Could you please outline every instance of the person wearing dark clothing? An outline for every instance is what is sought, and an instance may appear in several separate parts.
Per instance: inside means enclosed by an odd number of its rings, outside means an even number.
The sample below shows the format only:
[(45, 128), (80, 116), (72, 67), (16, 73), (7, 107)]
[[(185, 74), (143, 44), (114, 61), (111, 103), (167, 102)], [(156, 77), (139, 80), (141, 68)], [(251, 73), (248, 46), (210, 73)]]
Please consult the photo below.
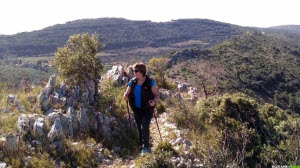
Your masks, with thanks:
[(156, 103), (159, 99), (159, 91), (155, 83), (151, 78), (146, 75), (146, 66), (142, 63), (136, 63), (133, 67), (134, 74), (135, 76), (128, 84), (127, 90), (124, 94), (124, 99), (128, 101), (129, 100), (130, 107), (132, 108), (137, 126), (138, 131), (139, 135), (139, 141), (141, 149), (141, 154), (143, 155), (149, 152), (149, 138), (150, 132), (149, 127), (153, 114)]

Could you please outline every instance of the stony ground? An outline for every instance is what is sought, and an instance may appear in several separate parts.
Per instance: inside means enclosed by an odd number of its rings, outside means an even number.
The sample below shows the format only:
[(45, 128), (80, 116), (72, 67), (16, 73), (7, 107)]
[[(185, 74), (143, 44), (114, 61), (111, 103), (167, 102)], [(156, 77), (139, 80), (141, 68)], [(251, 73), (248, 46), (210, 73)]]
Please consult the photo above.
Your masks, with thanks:
[[(188, 156), (189, 154), (189, 150), (192, 145), (192, 144), (189, 140), (184, 138), (188, 130), (182, 130), (178, 129), (174, 123), (168, 121), (168, 113), (164, 113), (160, 115), (157, 115), (157, 120), (160, 130), (162, 138), (163, 141), (167, 141), (171, 143), (174, 149), (180, 153), (180, 156), (177, 158), (171, 158), (171, 160), (174, 164), (177, 167), (181, 167), (185, 166), (190, 167), (202, 167), (202, 166), (199, 162), (199, 160), (195, 159), (192, 161)], [(150, 135), (151, 151), (154, 151), (161, 140), (157, 126), (156, 121), (154, 116), (151, 121), (150, 128)], [(134, 160), (141, 156), (137, 155), (125, 160), (119, 159), (115, 159), (112, 165), (102, 165), (99, 167), (104, 167), (111, 168), (115, 167), (124, 168), (131, 168), (136, 167)], [(192, 164), (193, 161), (193, 165)]]

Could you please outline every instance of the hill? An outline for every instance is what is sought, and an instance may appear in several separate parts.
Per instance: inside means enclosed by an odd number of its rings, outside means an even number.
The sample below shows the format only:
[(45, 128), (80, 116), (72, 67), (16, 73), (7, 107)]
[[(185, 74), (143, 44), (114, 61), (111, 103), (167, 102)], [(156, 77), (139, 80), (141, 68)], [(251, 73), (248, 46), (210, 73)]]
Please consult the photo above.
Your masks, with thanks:
[(299, 35), (300, 33), (300, 25), (283, 25), (279, 26), (275, 26), (266, 28), (254, 28), (261, 31), (263, 31), (271, 33), (280, 34), (291, 35), (295, 34)]
[[(206, 19), (191, 19), (173, 20), (169, 22), (134, 21), (119, 18), (101, 18), (99, 19), (88, 19), (72, 21), (65, 24), (59, 24), (42, 29), (38, 31), (20, 33), (13, 35), (0, 35), (0, 58), (5, 58), (13, 56), (21, 57), (22, 56), (30, 56), (51, 55), (56, 51), (57, 47), (60, 47), (65, 44), (70, 35), (88, 32), (89, 33), (98, 33), (100, 42), (105, 44), (104, 52), (105, 51), (109, 53), (118, 54), (123, 53), (119, 50), (126, 51), (132, 49), (143, 48), (148, 47), (152, 48), (165, 47), (169, 47), (167, 51), (181, 47), (187, 48), (192, 46), (201, 48), (214, 45), (226, 39), (233, 37), (242, 33), (243, 29), (238, 26)], [(135, 51), (138, 53), (143, 51)]]
[[(300, 43), (296, 40), (298, 37), (291, 38), (288, 36), (269, 34), (256, 31), (248, 31), (242, 35), (205, 50), (197, 49), (186, 50), (179, 52), (169, 54), (171, 70), (169, 76), (175, 80), (182, 79), (197, 86), (200, 86), (198, 75), (190, 75), (194, 70), (188, 67), (200, 67), (203, 62), (202, 60), (206, 60), (209, 62), (215, 62), (221, 65), (226, 72), (226, 76), (220, 81), (219, 88), (220, 92), (243, 92), (254, 97), (261, 98), (265, 101), (273, 103), (282, 108), (293, 110), (299, 113), (300, 109)], [(207, 69), (208, 71), (202, 72), (206, 75), (214, 72), (210, 69)]]

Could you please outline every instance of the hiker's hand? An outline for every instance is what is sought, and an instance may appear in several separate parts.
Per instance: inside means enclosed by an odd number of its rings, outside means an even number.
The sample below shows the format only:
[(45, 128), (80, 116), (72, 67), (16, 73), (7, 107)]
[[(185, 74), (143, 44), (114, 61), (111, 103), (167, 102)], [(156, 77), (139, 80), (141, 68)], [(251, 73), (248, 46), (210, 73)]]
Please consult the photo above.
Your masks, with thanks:
[(155, 106), (156, 102), (155, 100), (149, 100), (149, 104), (151, 107)]
[(128, 101), (129, 100), (128, 95), (125, 91), (123, 98), (124, 98), (124, 100)]

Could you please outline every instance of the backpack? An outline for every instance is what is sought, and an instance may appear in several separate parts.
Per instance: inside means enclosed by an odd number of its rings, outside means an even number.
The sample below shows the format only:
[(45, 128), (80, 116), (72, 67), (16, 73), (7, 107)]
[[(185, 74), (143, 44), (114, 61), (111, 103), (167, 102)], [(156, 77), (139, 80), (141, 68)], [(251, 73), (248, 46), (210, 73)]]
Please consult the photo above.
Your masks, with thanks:
[(138, 81), (137, 78), (135, 78), (131, 79), (131, 90), (129, 98), (129, 102), (130, 106), (134, 111), (137, 110), (154, 110), (155, 106), (151, 107), (148, 102), (150, 101), (148, 100), (153, 100), (154, 96), (151, 89), (151, 82), (153, 79), (148, 76), (146, 76), (145, 82), (142, 84), (141, 89), (141, 108), (139, 108), (135, 107), (135, 105), (134, 90), (136, 86)]

